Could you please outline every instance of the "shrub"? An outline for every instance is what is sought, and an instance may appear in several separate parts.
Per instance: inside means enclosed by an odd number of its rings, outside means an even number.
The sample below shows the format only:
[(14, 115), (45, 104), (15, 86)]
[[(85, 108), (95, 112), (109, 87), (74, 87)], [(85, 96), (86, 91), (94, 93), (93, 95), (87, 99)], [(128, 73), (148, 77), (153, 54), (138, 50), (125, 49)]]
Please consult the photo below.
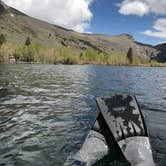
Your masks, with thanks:
[(150, 66), (153, 67), (166, 67), (166, 63), (160, 63), (154, 60), (153, 59), (150, 63)]
[(54, 64), (62, 63), (63, 64), (74, 64), (78, 63), (78, 59), (79, 60), (77, 55), (74, 54), (71, 50), (72, 49), (62, 46), (61, 47), (55, 48), (54, 57)]
[(132, 64), (135, 65), (148, 64), (149, 63), (149, 59), (147, 57), (135, 56), (134, 56), (132, 60)]
[(18, 47), (13, 54), (13, 55), (15, 58), (17, 62), (19, 60), (27, 62), (40, 61), (39, 56), (40, 53), (42, 48), (44, 47), (39, 43), (32, 43), (28, 46), (26, 45)]
[(108, 65), (128, 65), (128, 61), (125, 55), (121, 53), (117, 54), (113, 53), (114, 54), (110, 54), (108, 58)]
[(81, 60), (88, 62), (96, 62), (100, 60), (100, 55), (98, 51), (92, 49), (88, 49), (82, 53), (80, 59), (81, 57)]

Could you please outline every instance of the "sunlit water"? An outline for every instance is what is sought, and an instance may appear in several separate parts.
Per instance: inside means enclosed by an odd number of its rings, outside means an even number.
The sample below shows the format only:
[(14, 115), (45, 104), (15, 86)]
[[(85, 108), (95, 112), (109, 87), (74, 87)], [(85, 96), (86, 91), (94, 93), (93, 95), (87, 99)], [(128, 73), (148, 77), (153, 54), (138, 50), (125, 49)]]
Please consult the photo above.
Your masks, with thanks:
[(96, 115), (96, 107), (95, 98), (98, 96), (108, 95), (118, 93), (128, 93), (136, 95), (137, 98), (146, 117), (146, 121), (150, 136), (152, 145), (154, 158), (157, 165), (162, 166), (166, 166), (166, 77), (166, 68), (131, 67), (83, 66), (76, 65), (72, 66), (38, 65), (0, 65), (0, 166), (7, 165), (14, 165), (21, 166), (26, 165), (31, 166), (62, 166), (68, 156), (76, 152), (80, 147)]

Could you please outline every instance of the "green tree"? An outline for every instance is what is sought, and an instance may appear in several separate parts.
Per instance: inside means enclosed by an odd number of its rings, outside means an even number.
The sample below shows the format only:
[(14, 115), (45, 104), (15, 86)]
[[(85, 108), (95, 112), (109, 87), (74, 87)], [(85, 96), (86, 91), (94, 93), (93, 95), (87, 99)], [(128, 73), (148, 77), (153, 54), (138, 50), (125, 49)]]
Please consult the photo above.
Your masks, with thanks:
[(13, 55), (16, 61), (18, 61), (20, 58), (20, 54), (16, 52), (13, 54)]
[(23, 53), (23, 58), (25, 62), (33, 62), (34, 60), (34, 55), (33, 50), (29, 47), (25, 47)]
[(30, 37), (27, 37), (26, 42), (25, 40), (25, 45), (28, 46), (31, 44), (31, 40)]
[(133, 62), (133, 52), (131, 47), (130, 47), (127, 53), (127, 58), (130, 64), (134, 63)]
[(4, 34), (1, 34), (0, 37), (0, 48), (6, 41), (6, 39)]
[(100, 59), (100, 55), (99, 52), (93, 49), (87, 49), (87, 50), (83, 52), (81, 58), (83, 59), (81, 60), (90, 61), (98, 61)]

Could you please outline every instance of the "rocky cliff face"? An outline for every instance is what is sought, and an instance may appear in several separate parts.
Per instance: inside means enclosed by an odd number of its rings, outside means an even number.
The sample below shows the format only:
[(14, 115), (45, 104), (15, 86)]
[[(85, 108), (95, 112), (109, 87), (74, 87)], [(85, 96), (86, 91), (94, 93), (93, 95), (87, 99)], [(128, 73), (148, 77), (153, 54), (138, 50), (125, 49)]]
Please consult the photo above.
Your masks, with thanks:
[(156, 49), (160, 51), (159, 52), (155, 58), (157, 61), (162, 62), (166, 62), (166, 43), (165, 43), (155, 46)]
[(0, 2), (0, 33), (6, 34), (7, 41), (15, 44), (19, 44), (23, 43), (28, 36), (34, 41), (42, 43), (48, 46), (58, 46), (63, 45), (70, 48), (74, 51), (79, 53), (84, 50), (88, 48), (92, 48), (96, 50), (106, 52), (110, 52), (127, 53), (128, 49), (132, 47), (135, 56), (145, 56), (159, 60), (166, 61), (166, 59), (164, 55), (165, 51), (165, 44), (153, 47), (153, 46), (140, 43), (134, 40), (132, 36), (128, 34), (123, 34), (115, 36), (96, 34), (83, 34), (79, 33), (54, 25), (48, 23), (28, 16), (21, 12), (8, 6), (1, 1)]

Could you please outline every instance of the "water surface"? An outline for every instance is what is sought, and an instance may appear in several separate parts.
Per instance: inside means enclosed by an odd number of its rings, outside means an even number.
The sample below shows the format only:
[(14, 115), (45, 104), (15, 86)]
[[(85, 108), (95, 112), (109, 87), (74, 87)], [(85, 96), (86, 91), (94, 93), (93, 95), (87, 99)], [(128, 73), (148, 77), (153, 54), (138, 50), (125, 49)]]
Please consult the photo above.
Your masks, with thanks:
[(146, 117), (146, 121), (151, 141), (155, 161), (158, 166), (165, 166), (166, 160), (166, 101), (166, 68), (134, 67), (119, 67), (97, 66), (82, 66), (76, 65), (72, 66), (54, 65), (23, 65), (0, 65), (0, 165), (32, 166), (62, 166), (68, 156), (77, 151), (80, 147), (97, 113), (96, 108), (95, 97), (100, 96), (121, 93), (128, 93), (136, 95), (137, 98)]

